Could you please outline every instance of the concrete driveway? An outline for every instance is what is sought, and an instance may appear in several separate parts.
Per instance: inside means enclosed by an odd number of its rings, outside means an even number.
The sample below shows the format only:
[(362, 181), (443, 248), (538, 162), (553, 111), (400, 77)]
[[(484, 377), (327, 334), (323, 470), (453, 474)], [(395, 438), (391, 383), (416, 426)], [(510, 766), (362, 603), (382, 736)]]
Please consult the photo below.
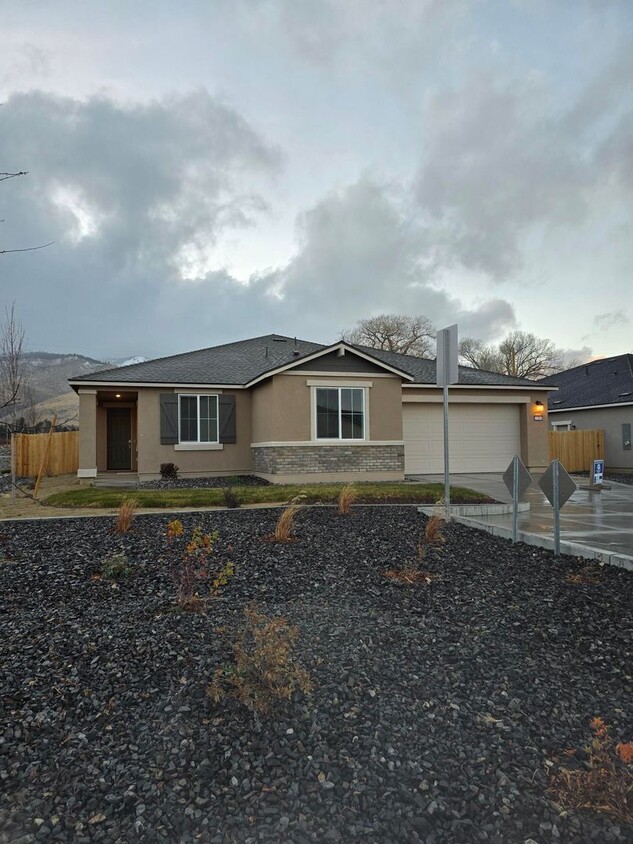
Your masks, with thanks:
[[(561, 542), (578, 544), (609, 555), (624, 555), (633, 558), (633, 486), (607, 481), (611, 489), (594, 492), (578, 489), (561, 510)], [(553, 536), (553, 521), (552, 508), (537, 484), (539, 476), (534, 475), (534, 482), (524, 497), (530, 502), (530, 510), (519, 514), (519, 531), (545, 538)], [(499, 501), (511, 503), (511, 497), (503, 483), (501, 472), (476, 474), (450, 474), (451, 484), (467, 487), (489, 495)], [(491, 516), (479, 516), (470, 520), (483, 524), (508, 529), (512, 528), (512, 514)], [(443, 483), (443, 475), (423, 475), (414, 478), (425, 482)], [(588, 478), (574, 477), (575, 481), (579, 487), (588, 483)]]

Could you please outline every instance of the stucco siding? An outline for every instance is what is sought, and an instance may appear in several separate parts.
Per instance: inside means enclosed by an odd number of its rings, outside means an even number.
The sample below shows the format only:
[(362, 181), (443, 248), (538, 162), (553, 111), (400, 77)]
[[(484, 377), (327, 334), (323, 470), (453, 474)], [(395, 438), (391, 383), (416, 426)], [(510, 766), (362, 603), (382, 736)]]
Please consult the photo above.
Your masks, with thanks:
[[(236, 444), (224, 444), (222, 448), (211, 450), (179, 450), (173, 445), (162, 445), (160, 439), (160, 395), (165, 389), (139, 388), (137, 409), (138, 419), (138, 472), (140, 477), (150, 477), (158, 475), (160, 463), (172, 462), (180, 466), (180, 473), (184, 475), (193, 474), (197, 475), (247, 472), (251, 471), (251, 395), (245, 391), (235, 391), (236, 403)], [(222, 393), (232, 393), (228, 389)]]
[(568, 421), (578, 429), (602, 429), (605, 433), (605, 465), (607, 469), (633, 471), (633, 449), (627, 450), (623, 449), (622, 432), (622, 425), (629, 423), (633, 431), (633, 405), (619, 407), (591, 409), (583, 410), (564, 410), (550, 415), (550, 424), (564, 421)]

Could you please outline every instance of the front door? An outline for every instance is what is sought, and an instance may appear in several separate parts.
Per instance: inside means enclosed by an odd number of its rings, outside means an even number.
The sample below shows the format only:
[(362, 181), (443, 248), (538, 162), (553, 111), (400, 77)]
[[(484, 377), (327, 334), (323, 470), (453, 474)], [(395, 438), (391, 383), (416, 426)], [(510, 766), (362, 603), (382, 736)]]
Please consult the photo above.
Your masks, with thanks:
[(127, 407), (107, 408), (107, 470), (131, 470), (131, 408)]

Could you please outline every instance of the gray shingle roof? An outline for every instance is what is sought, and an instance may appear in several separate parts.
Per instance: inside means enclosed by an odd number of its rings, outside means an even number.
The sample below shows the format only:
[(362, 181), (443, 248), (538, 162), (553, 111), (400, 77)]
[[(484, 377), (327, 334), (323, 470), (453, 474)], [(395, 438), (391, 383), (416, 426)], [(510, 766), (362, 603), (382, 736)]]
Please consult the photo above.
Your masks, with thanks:
[(550, 376), (537, 383), (547, 385), (554, 385), (559, 387), (558, 393), (550, 399), (549, 406), (550, 412), (570, 408), (625, 403), (633, 403), (633, 354), (627, 353), (618, 356), (594, 361)]
[[(325, 345), (272, 334), (186, 353), (102, 371), (69, 379), (73, 383), (88, 382), (92, 384), (108, 383), (246, 385), (267, 373), (294, 362), (298, 362), (315, 352), (329, 348)], [(357, 345), (359, 350), (397, 370), (410, 375), (420, 384), (435, 384), (436, 361)], [(464, 367), (459, 367), (459, 384), (479, 386), (534, 386), (535, 382)]]
[(300, 340), (273, 334), (231, 343), (98, 372), (94, 375), (80, 376), (70, 381), (153, 383), (186, 384), (245, 385), (260, 375), (324, 348), (321, 344)]
[[(436, 360), (421, 358), (368, 347), (357, 346), (364, 352), (372, 355), (393, 367), (404, 371), (413, 376), (415, 384), (436, 384)], [(535, 387), (535, 382), (526, 379), (489, 372), (468, 367), (459, 366), (459, 385), (487, 386), (526, 386)]]

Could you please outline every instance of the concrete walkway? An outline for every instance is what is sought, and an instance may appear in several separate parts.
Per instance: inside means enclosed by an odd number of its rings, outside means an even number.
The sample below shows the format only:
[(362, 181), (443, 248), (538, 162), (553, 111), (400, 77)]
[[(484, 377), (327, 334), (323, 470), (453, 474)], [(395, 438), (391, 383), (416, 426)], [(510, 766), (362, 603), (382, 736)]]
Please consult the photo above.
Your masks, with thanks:
[[(611, 489), (595, 492), (578, 489), (571, 497), (561, 511), (561, 550), (565, 553), (577, 553), (582, 556), (599, 556), (604, 559), (611, 555), (623, 555), (633, 560), (633, 486), (608, 481)], [(539, 477), (535, 475), (533, 485), (529, 488), (525, 498), (530, 502), (530, 510), (519, 514), (518, 526), (521, 533), (545, 540), (553, 536), (553, 515), (552, 508), (537, 484)], [(477, 474), (450, 474), (450, 484), (467, 487), (486, 494), (501, 502), (511, 502), (511, 497), (503, 483), (501, 473)], [(506, 536), (512, 525), (512, 515), (497, 515), (493, 516), (479, 516), (468, 521), (475, 521), (482, 526), (492, 528), (491, 532)], [(443, 483), (443, 475), (415, 476), (415, 480), (432, 483)], [(588, 478), (573, 478), (579, 487), (588, 483)], [(594, 549), (595, 554), (583, 554), (581, 548)], [(579, 546), (577, 552), (569, 547), (568, 543)], [(549, 546), (546, 541), (533, 543)]]

